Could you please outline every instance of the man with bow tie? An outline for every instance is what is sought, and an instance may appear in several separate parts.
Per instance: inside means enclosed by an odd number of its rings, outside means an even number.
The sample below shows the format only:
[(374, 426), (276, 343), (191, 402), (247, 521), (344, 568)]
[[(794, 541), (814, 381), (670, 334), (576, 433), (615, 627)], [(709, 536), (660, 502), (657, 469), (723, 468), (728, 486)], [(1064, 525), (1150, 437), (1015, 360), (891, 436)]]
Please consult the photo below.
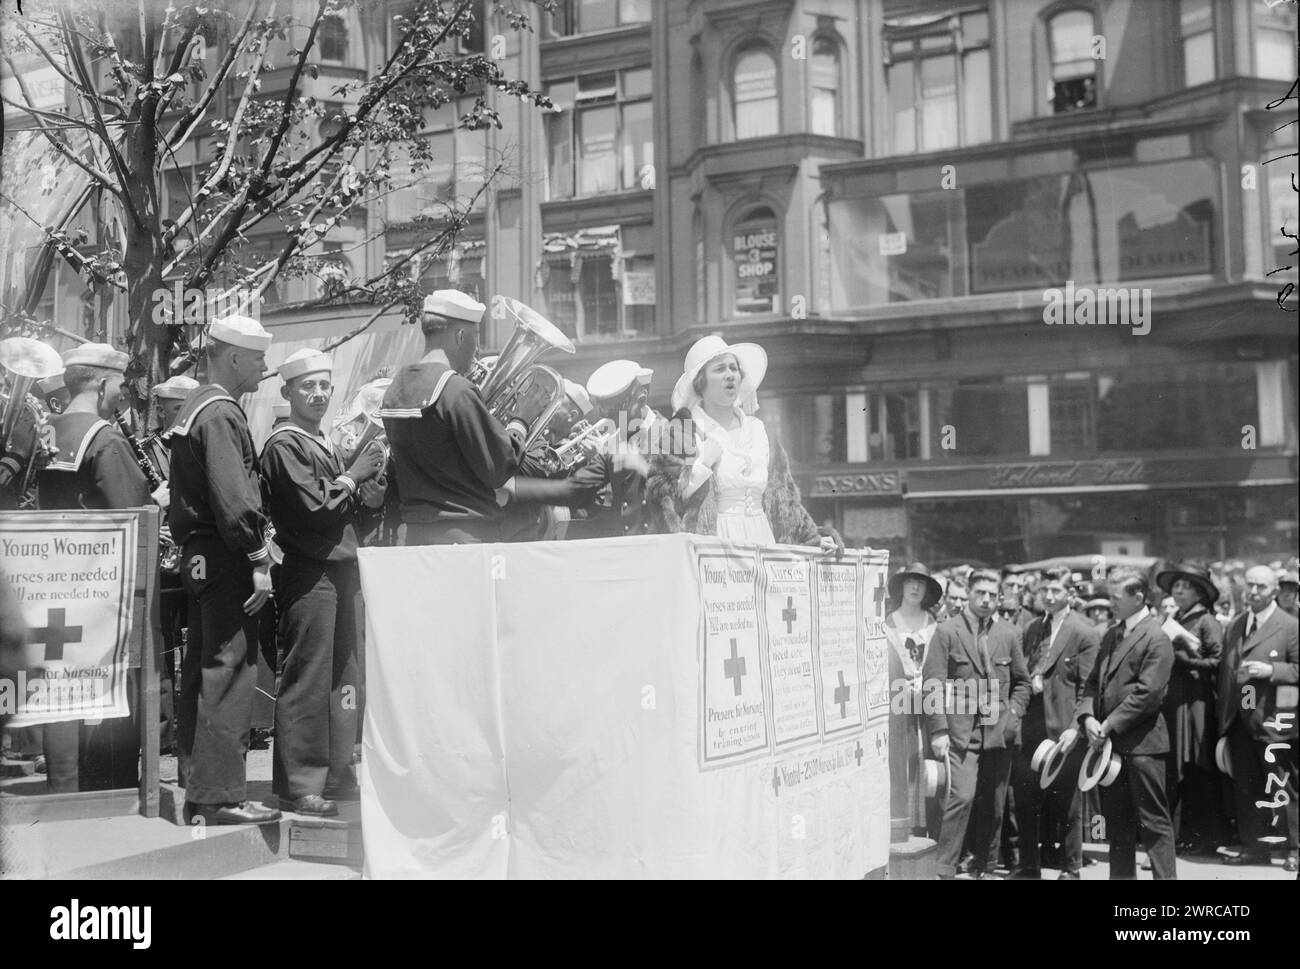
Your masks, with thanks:
[(1069, 607), (1074, 584), (1069, 568), (1052, 568), (1045, 573), (1041, 589), (1047, 614), (1034, 620), (1026, 630), (1027, 661), (1032, 692), (1023, 722), (1020, 745), (1013, 754), (1012, 781), (1019, 832), (1020, 868), (1011, 877), (1033, 879), (1041, 877), (1040, 852), (1044, 809), (1048, 807), (1051, 817), (1064, 823), (1060, 880), (1077, 880), (1082, 866), (1082, 810), (1077, 775), (1087, 745), (1078, 737), (1061, 764), (1055, 765), (1056, 777), (1046, 791), (1040, 787), (1040, 774), (1029, 766), (1035, 751), (1043, 741), (1057, 742), (1074, 724), (1074, 714), (1098, 654), (1100, 631)]
[(1107, 630), (1075, 714), (1093, 751), (1098, 751), (1110, 740), (1113, 753), (1122, 757), (1121, 771), (1102, 796), (1112, 880), (1136, 878), (1136, 841), (1140, 824), (1155, 879), (1176, 879), (1174, 836), (1166, 789), (1165, 756), (1169, 750), (1169, 735), (1161, 710), (1174, 664), (1173, 645), (1161, 629), (1161, 622), (1144, 604), (1149, 592), (1147, 578), (1136, 569), (1116, 569), (1109, 580), (1110, 599), (1117, 623)]
[(1268, 836), (1285, 836), (1287, 855), (1284, 867), (1287, 872), (1297, 872), (1297, 786), (1296, 773), (1298, 666), (1298, 631), (1300, 624), (1275, 603), (1276, 581), (1271, 568), (1256, 565), (1245, 574), (1249, 610), (1234, 621), (1227, 632), (1219, 675), (1219, 734), (1226, 746), (1235, 795), (1242, 854), (1225, 858), (1227, 865), (1271, 864)]
[[(975, 832), (973, 872), (977, 878), (992, 877), (991, 866), (996, 862), (1010, 768), (1009, 748), (1018, 742), (1021, 721), (1030, 697), (1030, 682), (1021, 645), (1021, 631), (1013, 624), (996, 618), (999, 578), (993, 571), (977, 570), (968, 577), (968, 604), (963, 612), (940, 625), (924, 658), (923, 690), (944, 687), (945, 701), (940, 711), (926, 716), (933, 755), (947, 761), (952, 782), (939, 836), (937, 872), (941, 879), (953, 879), (968, 825), (973, 821)], [(978, 698), (979, 710), (971, 709), (971, 700)]]

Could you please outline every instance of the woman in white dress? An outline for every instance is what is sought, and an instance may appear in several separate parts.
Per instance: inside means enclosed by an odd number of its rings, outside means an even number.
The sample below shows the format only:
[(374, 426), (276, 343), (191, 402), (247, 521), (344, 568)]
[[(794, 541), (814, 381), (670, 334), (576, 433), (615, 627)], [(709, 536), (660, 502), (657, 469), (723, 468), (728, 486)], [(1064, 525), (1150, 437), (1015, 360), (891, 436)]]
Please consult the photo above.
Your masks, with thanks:
[(756, 392), (767, 371), (767, 355), (760, 346), (748, 343), (729, 345), (719, 336), (708, 336), (695, 343), (687, 354), (684, 371), (674, 387), (672, 402), (678, 421), (688, 414), (691, 422), (676, 453), (660, 454), (652, 466), (646, 497), (659, 505), (668, 530), (710, 534), (731, 541), (769, 545), (774, 543), (812, 545), (830, 551), (844, 546), (832, 529), (820, 529), (803, 506), (781, 444), (770, 439), (762, 421), (751, 414), (756, 407)]

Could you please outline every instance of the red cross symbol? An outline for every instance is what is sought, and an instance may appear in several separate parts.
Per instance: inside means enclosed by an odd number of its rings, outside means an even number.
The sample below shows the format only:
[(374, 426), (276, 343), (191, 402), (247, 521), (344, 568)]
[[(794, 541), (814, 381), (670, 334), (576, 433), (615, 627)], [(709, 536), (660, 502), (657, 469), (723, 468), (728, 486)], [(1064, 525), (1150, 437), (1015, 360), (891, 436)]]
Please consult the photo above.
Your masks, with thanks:
[(730, 638), (731, 658), (724, 660), (724, 678), (733, 679), (734, 696), (741, 696), (741, 679), (746, 673), (746, 662), (744, 658), (738, 656), (737, 639)]
[(843, 671), (838, 671), (838, 685), (835, 689), (833, 695), (833, 703), (838, 704), (840, 708), (840, 715), (842, 719), (846, 718), (846, 706), (850, 697), (850, 688), (845, 682)]
[(792, 627), (793, 623), (797, 618), (797, 611), (793, 606), (792, 596), (787, 596), (786, 608), (782, 610), (781, 619), (787, 624), (787, 634), (792, 633)]
[(45, 645), (45, 661), (62, 661), (64, 646), (82, 642), (82, 626), (66, 626), (66, 613), (64, 608), (47, 609), (47, 626), (32, 630), (33, 645)]

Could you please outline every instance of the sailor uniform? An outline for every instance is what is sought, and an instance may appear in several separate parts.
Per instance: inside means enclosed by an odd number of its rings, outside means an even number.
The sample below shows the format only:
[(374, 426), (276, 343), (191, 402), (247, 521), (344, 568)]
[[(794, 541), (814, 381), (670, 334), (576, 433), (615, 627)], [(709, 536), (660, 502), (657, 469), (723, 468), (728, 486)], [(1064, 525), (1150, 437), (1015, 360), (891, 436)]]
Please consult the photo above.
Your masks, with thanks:
[(280, 615), (278, 635), (282, 659), (275, 711), (276, 726), (272, 784), (275, 795), (290, 800), (354, 786), (351, 764), (359, 710), (357, 649), (362, 621), (356, 524), (362, 510), (355, 495), (358, 486), (343, 472), (342, 464), (328, 437), (315, 435), (291, 422), (275, 428), (265, 445), (260, 461), (266, 505), (284, 553), (277, 598)]
[(258, 617), (245, 615), (243, 604), (253, 595), (252, 566), (269, 561), (253, 441), (242, 408), (218, 385), (203, 386), (188, 398), (171, 433), (171, 501), (168, 518), (174, 539), (182, 546), (182, 576), (189, 599), (189, 643), (182, 667), (178, 739), (188, 803), (221, 804), (246, 801), (245, 765), (256, 680)]
[[(39, 475), (40, 504), (43, 509), (109, 509), (142, 507), (150, 503), (150, 492), (147, 481), (123, 435), (116, 427), (92, 413), (72, 411), (50, 417), (58, 455)], [(104, 720), (93, 726), (78, 720), (44, 725), (44, 742), (49, 789), (54, 793), (131, 788), (138, 784), (139, 735), (133, 716)]]
[(406, 527), (406, 544), (500, 541), (503, 513), (495, 494), (518, 470), (524, 454), (521, 442), (512, 437), (490, 413), (473, 384), (455, 372), (437, 350), (418, 363), (401, 368), (386, 391), (380, 413), (392, 451), (401, 515)]

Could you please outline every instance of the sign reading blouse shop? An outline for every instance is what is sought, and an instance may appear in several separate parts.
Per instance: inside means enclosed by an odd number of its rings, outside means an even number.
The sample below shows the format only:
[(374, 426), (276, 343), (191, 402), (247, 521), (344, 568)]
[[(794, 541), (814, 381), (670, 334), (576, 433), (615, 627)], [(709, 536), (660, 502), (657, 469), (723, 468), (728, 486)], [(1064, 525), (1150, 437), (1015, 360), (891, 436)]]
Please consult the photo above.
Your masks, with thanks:
[(750, 222), (738, 227), (733, 237), (733, 256), (736, 274), (736, 311), (740, 313), (764, 313), (780, 311), (779, 283), (779, 244), (776, 221)]

